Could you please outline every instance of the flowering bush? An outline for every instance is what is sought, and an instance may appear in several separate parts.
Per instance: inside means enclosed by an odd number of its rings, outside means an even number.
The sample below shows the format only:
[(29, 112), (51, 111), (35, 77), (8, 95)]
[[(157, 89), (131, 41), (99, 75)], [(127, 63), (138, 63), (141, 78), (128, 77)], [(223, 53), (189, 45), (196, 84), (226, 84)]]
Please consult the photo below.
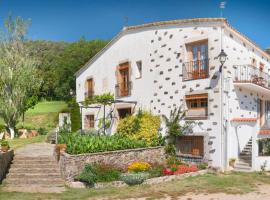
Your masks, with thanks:
[(132, 164), (128, 166), (128, 171), (131, 172), (136, 172), (134, 173), (140, 172), (144, 172), (150, 170), (151, 166), (151, 165), (146, 162), (136, 162), (132, 163)]
[(165, 168), (163, 171), (163, 175), (174, 175), (187, 173), (191, 172), (195, 172), (198, 171), (198, 167), (195, 165), (187, 166), (189, 165), (180, 164), (182, 165), (173, 165), (169, 168)]

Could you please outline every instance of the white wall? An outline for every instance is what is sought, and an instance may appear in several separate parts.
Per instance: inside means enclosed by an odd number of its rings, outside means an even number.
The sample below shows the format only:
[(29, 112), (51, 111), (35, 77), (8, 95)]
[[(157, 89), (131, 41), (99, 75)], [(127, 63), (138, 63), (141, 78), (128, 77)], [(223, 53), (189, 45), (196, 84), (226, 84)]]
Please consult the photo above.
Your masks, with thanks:
[[(209, 119), (197, 121), (198, 125), (193, 130), (193, 135), (206, 135), (209, 139), (205, 153), (211, 165), (220, 167), (222, 163), (221, 148), (221, 128), (220, 124), (221, 112), (220, 108), (219, 75), (218, 71), (220, 63), (216, 58), (221, 49), (220, 26), (219, 22), (202, 22), (199, 24), (193, 23), (182, 25), (178, 25), (147, 28), (140, 30), (128, 31), (103, 53), (100, 57), (76, 78), (77, 103), (84, 100), (84, 83), (90, 77), (94, 77), (95, 86), (94, 87), (95, 94), (100, 94), (104, 92), (115, 92), (116, 77), (115, 74), (116, 66), (123, 62), (130, 61), (132, 70), (131, 80), (133, 84), (132, 95), (121, 99), (128, 100), (137, 101), (137, 109), (151, 110), (154, 114), (161, 115), (163, 114), (168, 116), (171, 109), (184, 105), (184, 95), (196, 92), (204, 92), (208, 93), (209, 100), (208, 104), (209, 110)], [(266, 64), (268, 69), (269, 64), (258, 52), (254, 52), (247, 46), (243, 46), (243, 42), (236, 37), (231, 38), (229, 33), (225, 30), (224, 43), (224, 48), (229, 58), (224, 69), (224, 75), (227, 81), (225, 85), (227, 89), (224, 94), (224, 113), (227, 113), (224, 117), (228, 122), (228, 153), (227, 160), (231, 157), (236, 157), (245, 144), (256, 129), (257, 125), (242, 125), (238, 129), (238, 140), (236, 137), (235, 127), (230, 123), (230, 119), (245, 117), (257, 117), (256, 92), (248, 91), (234, 87), (233, 82), (234, 71), (233, 65), (247, 64), (251, 62), (251, 58), (256, 57), (257, 63), (262, 62)], [(182, 76), (182, 71), (183, 63), (187, 61), (187, 52), (184, 44), (208, 38), (208, 52), (210, 60), (209, 69), (210, 75), (209, 79), (205, 79), (188, 81), (183, 81)], [(142, 79), (135, 79), (136, 61), (142, 61)], [(87, 112), (94, 112), (98, 119), (100, 116), (97, 110), (83, 110), (83, 115)], [(108, 87), (104, 89), (104, 82), (107, 82)], [(118, 112), (114, 112), (116, 117)], [(125, 104), (116, 106), (125, 106)]]

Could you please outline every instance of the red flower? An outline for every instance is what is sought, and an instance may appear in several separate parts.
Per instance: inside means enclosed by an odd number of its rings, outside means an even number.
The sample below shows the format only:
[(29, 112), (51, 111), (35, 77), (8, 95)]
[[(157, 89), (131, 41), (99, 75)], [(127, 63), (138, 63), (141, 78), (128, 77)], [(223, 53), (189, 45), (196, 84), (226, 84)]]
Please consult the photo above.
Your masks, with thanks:
[(163, 175), (167, 176), (168, 175), (173, 175), (174, 174), (172, 170), (168, 168), (165, 168), (163, 171)]

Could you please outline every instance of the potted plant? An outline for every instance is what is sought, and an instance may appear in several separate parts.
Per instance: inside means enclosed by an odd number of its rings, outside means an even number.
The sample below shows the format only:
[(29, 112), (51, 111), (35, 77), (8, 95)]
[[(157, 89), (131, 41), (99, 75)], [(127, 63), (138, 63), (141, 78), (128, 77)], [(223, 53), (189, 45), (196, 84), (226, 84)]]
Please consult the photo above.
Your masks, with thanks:
[(229, 166), (233, 167), (234, 168), (236, 160), (235, 158), (230, 158), (229, 162)]
[(1, 143), (1, 151), (3, 152), (7, 152), (9, 149), (10, 148), (9, 145), (8, 141), (4, 140), (2, 140)]

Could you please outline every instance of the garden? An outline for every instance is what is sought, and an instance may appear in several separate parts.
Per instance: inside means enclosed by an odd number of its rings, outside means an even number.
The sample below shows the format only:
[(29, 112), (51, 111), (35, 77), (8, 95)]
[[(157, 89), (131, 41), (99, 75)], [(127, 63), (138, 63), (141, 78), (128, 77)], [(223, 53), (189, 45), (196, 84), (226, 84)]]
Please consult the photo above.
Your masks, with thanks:
[[(159, 130), (161, 122), (160, 116), (156, 116), (149, 112), (140, 110), (136, 115), (128, 116), (119, 121), (116, 132), (112, 135), (103, 135), (98, 131), (92, 130), (81, 132), (70, 132), (66, 130), (61, 130), (58, 139), (59, 144), (56, 147), (57, 154), (63, 158), (60, 161), (60, 166), (64, 165), (68, 166), (69, 171), (75, 163), (79, 165), (73, 167), (82, 169), (73, 177), (73, 180), (82, 182), (85, 186), (94, 187), (99, 183), (105, 183), (120, 182), (120, 184), (130, 186), (140, 184), (148, 180), (165, 177), (164, 180), (169, 176), (176, 176), (201, 170), (207, 169), (207, 164), (203, 163), (198, 165), (186, 163), (179, 160), (176, 156), (176, 151), (174, 142), (176, 137), (192, 125), (190, 123), (183, 126), (178, 124), (182, 118), (182, 111), (180, 108), (172, 111), (170, 117), (165, 119), (168, 133), (168, 137), (163, 137)], [(61, 163), (71, 158), (69, 156), (65, 157), (64, 152), (72, 156), (71, 162)], [(110, 154), (105, 156), (104, 153), (108, 154), (108, 152), (117, 152), (116, 155)], [(146, 149), (141, 151), (133, 152), (137, 149)], [(110, 97), (106, 93), (105, 98)], [(64, 166), (62, 170), (68, 169)], [(65, 174), (71, 174), (70, 171)]]

